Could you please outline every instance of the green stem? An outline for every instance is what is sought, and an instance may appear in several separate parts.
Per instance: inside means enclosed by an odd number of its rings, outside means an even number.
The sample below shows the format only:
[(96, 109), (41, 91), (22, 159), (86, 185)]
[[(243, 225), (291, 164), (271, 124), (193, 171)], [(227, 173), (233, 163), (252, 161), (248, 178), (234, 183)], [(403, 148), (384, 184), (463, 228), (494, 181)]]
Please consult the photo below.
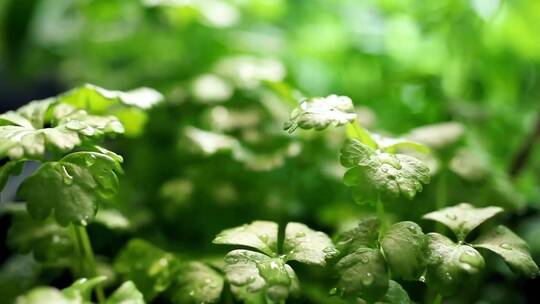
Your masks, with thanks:
[[(441, 168), (439, 179), (437, 185), (436, 210), (440, 210), (447, 206), (447, 202), (447, 176), (446, 172), (444, 168)], [(444, 226), (442, 224), (438, 223), (437, 222), (435, 229), (436, 232), (440, 233), (444, 230)]]
[(439, 293), (437, 293), (435, 298), (433, 302), (433, 304), (441, 304), (442, 302), (442, 295)]
[(380, 222), (381, 222), (380, 235), (384, 234), (387, 231), (388, 227), (388, 223), (386, 217), (384, 206), (384, 205), (380, 197), (380, 195), (378, 195), (376, 205), (377, 212), (377, 216)]
[(347, 125), (347, 131), (349, 138), (354, 138), (358, 139), (363, 143), (375, 149), (377, 146), (376, 142), (375, 142), (371, 136), (368, 131), (367, 131), (362, 127), (360, 125), (357, 121), (353, 121)]
[[(83, 262), (81, 263), (85, 265), (83, 268), (86, 277), (95, 277), (97, 274), (97, 270), (94, 252), (93, 251), (88, 234), (85, 226), (73, 225), (76, 238)], [(104, 303), (105, 299), (105, 295), (102, 284), (98, 284), (95, 289), (96, 295), (99, 303)]]

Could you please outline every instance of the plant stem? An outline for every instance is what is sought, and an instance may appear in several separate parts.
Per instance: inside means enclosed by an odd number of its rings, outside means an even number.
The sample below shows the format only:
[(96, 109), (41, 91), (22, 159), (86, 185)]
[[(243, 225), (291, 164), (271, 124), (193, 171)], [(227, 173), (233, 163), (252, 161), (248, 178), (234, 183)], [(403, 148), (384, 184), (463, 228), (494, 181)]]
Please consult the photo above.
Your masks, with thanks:
[(380, 222), (381, 222), (380, 235), (384, 234), (387, 230), (388, 226), (388, 222), (387, 221), (383, 203), (380, 197), (380, 195), (378, 195), (376, 205), (377, 212), (377, 216)]
[[(439, 179), (437, 185), (436, 209), (437, 210), (443, 209), (447, 204), (447, 197), (448, 199), (447, 190), (447, 175), (446, 171), (443, 167), (440, 172)], [(436, 232), (440, 233), (442, 232), (444, 227), (441, 223), (437, 223), (435, 229)]]
[[(97, 275), (97, 270), (94, 253), (91, 245), (87, 231), (85, 226), (73, 225), (78, 247), (82, 258), (81, 264), (86, 266), (82, 269), (85, 276), (89, 277), (93, 277)], [(102, 284), (98, 284), (95, 289), (97, 300), (98, 298), (98, 303), (103, 303), (105, 300), (105, 296)]]
[(377, 144), (375, 142), (372, 138), (368, 131), (367, 131), (356, 121), (352, 121), (354, 122), (349, 123), (347, 127), (347, 133), (349, 138), (354, 138), (358, 139), (365, 144), (373, 148), (377, 148)]
[(442, 302), (442, 295), (439, 293), (437, 293), (435, 298), (433, 302), (433, 304), (441, 304)]

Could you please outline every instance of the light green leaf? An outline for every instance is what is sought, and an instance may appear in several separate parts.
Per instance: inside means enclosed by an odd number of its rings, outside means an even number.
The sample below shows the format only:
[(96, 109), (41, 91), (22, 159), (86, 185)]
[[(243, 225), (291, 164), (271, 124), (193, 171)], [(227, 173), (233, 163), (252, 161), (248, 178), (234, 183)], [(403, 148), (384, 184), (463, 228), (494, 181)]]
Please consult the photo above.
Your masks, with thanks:
[(215, 303), (219, 302), (223, 288), (224, 280), (223, 276), (210, 267), (200, 262), (190, 262), (180, 267), (175, 284), (173, 284), (171, 297), (174, 303), (191, 303), (195, 304), (204, 303)]
[(402, 149), (411, 149), (421, 153), (426, 153), (424, 154), (430, 153), (430, 149), (426, 146), (420, 143), (403, 138), (394, 138), (382, 136), (378, 134), (373, 134), (372, 132), (371, 136), (375, 141), (378, 148), (387, 153), (394, 154), (398, 152)]
[(121, 170), (120, 165), (116, 160), (104, 154), (93, 152), (77, 152), (69, 155), (57, 162), (49, 162), (41, 165), (37, 171), (22, 183), (18, 191), (18, 195), (26, 200), (28, 211), (32, 217), (38, 220), (44, 220), (54, 211), (55, 220), (63, 226), (73, 223), (85, 225), (93, 218), (97, 210), (99, 201), (108, 199), (115, 194), (118, 188), (118, 178), (116, 174)]
[[(9, 112), (0, 117), (0, 158), (7, 157), (14, 159), (30, 158), (35, 159), (42, 159), (47, 149), (55, 151), (66, 152), (80, 145), (85, 138), (90, 138), (123, 133), (123, 125), (113, 116), (92, 116), (81, 110), (77, 110), (69, 105), (56, 104), (48, 100), (44, 100), (31, 103), (15, 112)], [(49, 123), (51, 127), (45, 127), (45, 123)]]
[(27, 293), (18, 297), (15, 303), (18, 304), (47, 304), (51, 303), (58, 304), (76, 304), (72, 300), (65, 296), (62, 292), (57, 289), (50, 287), (39, 287), (34, 289), (33, 289)]
[(482, 223), (498, 214), (504, 210), (499, 207), (476, 208), (467, 203), (460, 203), (460, 204), (429, 213), (424, 215), (423, 218), (439, 222), (451, 229), (460, 241), (464, 241), (468, 234)]
[(427, 238), (420, 226), (413, 222), (407, 221), (394, 223), (381, 239), (381, 245), (384, 255), (392, 274), (398, 278), (409, 280), (416, 280), (424, 273), (427, 261)]
[(380, 299), (375, 303), (399, 304), (411, 304), (413, 303), (410, 299), (407, 292), (406, 291), (400, 284), (392, 280), (390, 280), (388, 290), (386, 294)]
[(357, 250), (339, 260), (336, 266), (336, 271), (338, 272), (339, 280), (336, 287), (340, 295), (359, 297), (368, 301), (373, 301), (383, 296), (388, 290), (389, 279), (384, 259), (381, 253), (378, 249), (366, 248), (358, 248)]
[(430, 182), (429, 168), (421, 161), (411, 156), (400, 154), (391, 154), (374, 150), (354, 139), (346, 143), (341, 152), (341, 162), (345, 167), (349, 168), (344, 177), (344, 181), (347, 186), (353, 187), (355, 194), (355, 198), (358, 202), (371, 201), (375, 201), (378, 195), (393, 197), (397, 197), (401, 194), (411, 200), (417, 193), (422, 191), (422, 184), (426, 184)]
[(483, 268), (485, 263), (483, 257), (472, 247), (468, 245), (460, 245), (455, 243), (443, 235), (436, 233), (427, 234), (429, 241), (428, 263), (426, 275), (426, 281), (429, 286), (432, 286), (442, 294), (449, 295), (453, 293), (459, 288), (460, 284), (464, 283), (468, 276), (479, 272)]
[(132, 281), (126, 281), (117, 289), (113, 293), (105, 302), (105, 304), (145, 304), (144, 298), (141, 292), (140, 292)]
[(277, 256), (277, 240), (278, 226), (276, 223), (267, 221), (253, 221), (255, 222), (238, 227), (224, 230), (219, 234), (216, 237), (213, 241), (214, 244), (219, 244), (238, 245), (245, 246), (257, 249), (270, 256)]
[(453, 144), (459, 140), (463, 136), (465, 129), (461, 123), (457, 122), (445, 122), (423, 126), (416, 128), (410, 131), (406, 137), (413, 141), (422, 143), (436, 149), (441, 149)]
[(299, 106), (292, 111), (289, 119), (284, 125), (284, 130), (288, 130), (289, 134), (293, 132), (299, 127), (303, 129), (312, 129), (321, 130), (326, 128), (330, 125), (334, 127), (344, 125), (355, 120), (357, 115), (354, 112), (354, 107), (350, 98), (345, 96), (329, 95), (331, 96), (312, 98), (301, 102)]
[(41, 221), (33, 220), (24, 209), (12, 211), (12, 223), (8, 232), (7, 243), (9, 247), (21, 253), (25, 254), (31, 252), (37, 261), (44, 262), (57, 262), (64, 258), (72, 256), (73, 246), (68, 229), (60, 226), (51, 218)]
[(536, 277), (539, 273), (539, 268), (531, 257), (527, 243), (505, 226), (499, 225), (494, 229), (490, 230), (478, 237), (479, 238), (472, 243), (474, 247), (487, 249), (501, 256), (512, 270), (513, 271), (524, 276), (532, 278)]
[(95, 277), (90, 279), (82, 278), (76, 281), (70, 286), (62, 290), (62, 293), (73, 303), (91, 303), (91, 295), (94, 288), (101, 283), (106, 280), (106, 276)]
[(114, 115), (126, 126), (126, 136), (135, 136), (141, 133), (147, 120), (147, 116), (145, 111), (164, 101), (163, 95), (154, 89), (143, 87), (126, 92), (109, 90), (90, 84), (89, 83), (69, 91), (59, 96), (58, 100), (63, 103), (69, 104), (80, 109), (84, 109), (93, 114), (102, 115)]
[(264, 289), (268, 297), (275, 301), (286, 299), (290, 293), (297, 293), (298, 285), (298, 280), (293, 270), (280, 258), (272, 258), (264, 254), (248, 250), (233, 250), (226, 255), (225, 260), (226, 263), (225, 270), (228, 282), (234, 286), (245, 287), (248, 292), (256, 292)]
[(178, 272), (179, 263), (173, 254), (166, 252), (143, 240), (137, 239), (132, 239), (121, 251), (114, 261), (114, 269), (126, 279), (134, 282), (137, 287), (144, 295), (146, 301), (150, 301), (170, 286)]
[(336, 246), (339, 251), (343, 254), (348, 254), (353, 252), (359, 248), (367, 247), (368, 248), (377, 248), (378, 239), (379, 235), (380, 221), (375, 217), (371, 217), (363, 220), (353, 229), (344, 232), (339, 235), (336, 242)]
[(10, 111), (6, 113), (0, 115), (0, 125), (17, 125), (31, 129), (42, 129), (44, 126), (47, 119), (46, 118), (51, 106), (55, 104), (56, 102), (54, 98), (47, 98), (49, 99), (33, 101), (21, 107), (15, 111)]
[(326, 265), (326, 259), (332, 258), (339, 253), (334, 246), (330, 238), (325, 233), (312, 230), (304, 224), (291, 222), (287, 224), (285, 232), (285, 238), (283, 246), (283, 250), (287, 260), (295, 260), (307, 264)]

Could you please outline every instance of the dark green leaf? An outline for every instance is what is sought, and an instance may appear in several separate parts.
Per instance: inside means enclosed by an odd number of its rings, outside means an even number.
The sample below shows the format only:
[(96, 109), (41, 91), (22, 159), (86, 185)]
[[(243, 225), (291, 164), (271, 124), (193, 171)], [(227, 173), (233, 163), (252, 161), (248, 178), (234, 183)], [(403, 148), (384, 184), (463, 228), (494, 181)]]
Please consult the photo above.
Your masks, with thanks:
[(441, 210), (435, 211), (424, 215), (422, 218), (436, 221), (442, 223), (452, 230), (458, 239), (462, 241), (466, 238), (469, 233), (482, 223), (503, 211), (503, 209), (499, 207), (476, 208), (467, 203), (461, 203), (455, 206), (445, 208)]
[(43, 262), (57, 262), (62, 259), (70, 257), (73, 251), (73, 246), (68, 229), (60, 226), (51, 218), (41, 221), (37, 221), (32, 219), (25, 210), (13, 211), (12, 223), (9, 229), (7, 243), (9, 247), (21, 253), (27, 253), (32, 252), (36, 260)]
[(381, 253), (378, 249), (364, 248), (360, 248), (339, 260), (336, 267), (339, 277), (337, 288), (340, 294), (348, 296), (359, 297), (366, 300), (371, 301), (378, 299), (386, 293), (388, 289), (389, 279), (384, 259)]
[(377, 248), (378, 237), (379, 235), (380, 222), (376, 217), (372, 217), (363, 220), (353, 229), (341, 233), (337, 239), (336, 244), (337, 249), (343, 254), (348, 254), (353, 252), (359, 248), (364, 247), (373, 248)]
[(216, 237), (212, 242), (216, 244), (224, 244), (245, 246), (257, 249), (265, 253), (270, 256), (277, 256), (277, 240), (278, 226), (276, 223), (267, 221), (253, 221), (255, 222), (238, 227), (224, 230), (219, 234)]
[(256, 292), (264, 289), (269, 297), (276, 301), (287, 298), (290, 293), (296, 293), (298, 289), (298, 280), (293, 270), (280, 258), (271, 258), (264, 254), (248, 250), (233, 250), (226, 255), (225, 260), (226, 263), (225, 270), (228, 282), (233, 285), (239, 287), (245, 287), (248, 292)]
[(381, 246), (386, 260), (393, 276), (407, 280), (416, 280), (424, 273), (427, 261), (427, 238), (420, 226), (413, 222), (406, 221), (397, 223), (391, 226), (381, 239)]
[(145, 296), (145, 300), (150, 301), (158, 294), (166, 290), (171, 284), (176, 276), (178, 271), (179, 263), (175, 257), (170, 253), (166, 252), (147, 242), (139, 239), (133, 239), (124, 247), (116, 258), (114, 264), (114, 269), (119, 273), (127, 280), (133, 281), (137, 287)]
[(441, 294), (448, 295), (452, 294), (465, 282), (469, 275), (478, 273), (484, 266), (484, 259), (474, 248), (468, 245), (460, 245), (453, 242), (445, 236), (435, 233), (427, 234), (429, 241), (428, 266), (427, 265), (426, 280), (427, 284), (437, 289)]
[(204, 303), (217, 303), (220, 299), (224, 282), (223, 276), (210, 267), (200, 262), (190, 262), (180, 267), (176, 280), (171, 289), (172, 293), (171, 298), (176, 303), (191, 303), (195, 304)]
[(383, 152), (374, 151), (370, 148), (354, 139), (347, 142), (341, 152), (341, 161), (343, 165), (349, 168), (344, 177), (345, 185), (355, 188), (355, 198), (358, 202), (369, 201), (374, 202), (379, 195), (393, 197), (397, 197), (401, 194), (411, 200), (417, 193), (422, 191), (422, 184), (427, 184), (430, 180), (429, 170), (427, 166), (419, 160), (413, 157), (402, 154), (391, 154)]
[(304, 224), (291, 222), (287, 224), (285, 232), (285, 238), (283, 246), (283, 251), (286, 256), (286, 260), (295, 260), (307, 264), (326, 265), (326, 259), (331, 258), (338, 254), (338, 253), (331, 240), (325, 233), (312, 230)]
[(108, 199), (118, 191), (118, 179), (116, 174), (121, 171), (120, 164), (114, 159), (104, 154), (92, 152), (78, 152), (69, 155), (57, 162), (49, 162), (42, 165), (35, 173), (22, 183), (18, 191), (19, 196), (26, 200), (29, 213), (36, 219), (43, 220), (54, 211), (55, 218), (60, 225), (66, 226), (70, 223), (75, 223), (85, 225), (93, 218), (97, 210), (99, 201)]
[(398, 283), (392, 280), (390, 280), (388, 290), (386, 294), (380, 299), (375, 303), (399, 304), (409, 304), (413, 303), (410, 299), (406, 290)]
[(490, 230), (483, 234), (476, 240), (472, 243), (474, 247), (487, 249), (494, 252), (503, 258), (510, 268), (515, 272), (530, 278), (536, 277), (539, 273), (539, 268), (531, 257), (528, 244), (505, 226), (500, 225), (494, 229)]

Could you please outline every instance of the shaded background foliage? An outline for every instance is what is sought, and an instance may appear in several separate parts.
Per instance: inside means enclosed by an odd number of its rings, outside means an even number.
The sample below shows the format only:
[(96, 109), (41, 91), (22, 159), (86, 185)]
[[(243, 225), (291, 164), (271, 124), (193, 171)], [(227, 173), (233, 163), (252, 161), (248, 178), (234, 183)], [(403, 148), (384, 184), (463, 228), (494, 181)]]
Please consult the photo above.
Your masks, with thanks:
[[(466, 200), (477, 206), (498, 205), (509, 211), (503, 221), (528, 241), (535, 259), (540, 259), (540, 154), (535, 144), (540, 133), (540, 82), (537, 77), (540, 60), (540, 3), (532, 0), (350, 1), (287, 1), (283, 0), (217, 1), (132, 0), (128, 1), (85, 0), (9, 0), (0, 2), (0, 68), (1, 112), (18, 107), (30, 100), (47, 97), (83, 83), (92, 83), (111, 89), (128, 90), (142, 85), (154, 88), (166, 95), (166, 102), (150, 111), (148, 117), (129, 116), (128, 121), (145, 120), (145, 129), (110, 143), (110, 148), (125, 156), (121, 191), (111, 209), (125, 222), (119, 227), (102, 220), (88, 228), (104, 269), (128, 240), (136, 235), (186, 259), (218, 256), (225, 252), (210, 243), (217, 231), (255, 220), (298, 221), (332, 234), (351, 226), (373, 210), (370, 206), (356, 206), (341, 181), (338, 153), (344, 138), (338, 129), (317, 134), (302, 132), (289, 137), (281, 127), (299, 97), (338, 94), (352, 97), (364, 126), (384, 134), (399, 135), (423, 125), (451, 121), (462, 123), (466, 130), (462, 139), (451, 148), (436, 151), (440, 167), (432, 182), (414, 201), (398, 200), (388, 207), (394, 219), (419, 221), (428, 232), (433, 224), (420, 220), (421, 215), (434, 209), (443, 190), (450, 205)], [(532, 300), (537, 280), (526, 281), (513, 276), (501, 263), (487, 259), (493, 270), (448, 302), (524, 303)], [(11, 266), (25, 269), (21, 290), (42, 283), (61, 284), (69, 276), (56, 266), (49, 272), (40, 272), (31, 266), (31, 258), (14, 265), (11, 249), (3, 248), (3, 276)], [(297, 265), (303, 288), (299, 303), (330, 303), (324, 296), (333, 282), (326, 274)], [(424, 285), (405, 284), (413, 300), (423, 301)], [(6, 235), (12, 217), (2, 215), (2, 235)]]

